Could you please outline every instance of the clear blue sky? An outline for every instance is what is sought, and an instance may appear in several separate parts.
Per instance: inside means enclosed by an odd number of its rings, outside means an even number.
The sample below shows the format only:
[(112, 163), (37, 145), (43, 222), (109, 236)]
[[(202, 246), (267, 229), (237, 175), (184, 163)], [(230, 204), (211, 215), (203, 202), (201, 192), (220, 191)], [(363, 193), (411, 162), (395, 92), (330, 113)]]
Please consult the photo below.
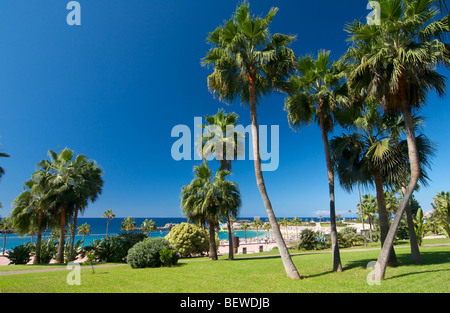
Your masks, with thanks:
[[(89, 205), (84, 216), (97, 217), (110, 208), (119, 216), (148, 217), (180, 217), (180, 188), (191, 181), (193, 165), (199, 161), (174, 161), (170, 154), (175, 138), (171, 138), (171, 129), (178, 124), (186, 124), (193, 128), (194, 117), (217, 113), (218, 108), (237, 112), (243, 125), (250, 125), (249, 110), (238, 103), (227, 106), (212, 97), (207, 88), (206, 79), (211, 70), (201, 67), (200, 60), (210, 48), (205, 41), (207, 34), (231, 16), (238, 1), (136, 0), (107, 1), (103, 0), (81, 0), (81, 26), (67, 26), (67, 1), (51, 1), (5, 0), (0, 3), (0, 135), (1, 151), (10, 154), (10, 158), (0, 160), (6, 172), (0, 183), (1, 216), (8, 216), (14, 198), (21, 192), (23, 183), (30, 177), (38, 161), (47, 157), (47, 150), (68, 147), (97, 161), (105, 172), (103, 193), (97, 202)], [(296, 133), (289, 128), (283, 106), (284, 96), (274, 95), (263, 100), (258, 109), (259, 124), (280, 125), (280, 163), (277, 171), (265, 174), (267, 189), (277, 217), (328, 216), (328, 187), (322, 143), (318, 127), (314, 125)], [(260, 0), (251, 2), (251, 11), (258, 15), (266, 14), (272, 5), (281, 9), (271, 24), (271, 32), (296, 34), (298, 38), (292, 47), (298, 56), (324, 49), (331, 50), (333, 58), (338, 58), (347, 48), (344, 26), (346, 22), (363, 18), (368, 14), (365, 1), (317, 1)], [(450, 191), (449, 130), (447, 123), (450, 119), (449, 98), (439, 99), (432, 95), (428, 105), (422, 112), (427, 118), (425, 133), (440, 146), (430, 174), (433, 183), (427, 188), (423, 188), (416, 196), (425, 211), (429, 210), (433, 195), (442, 190)], [(241, 216), (267, 216), (256, 185), (252, 160), (233, 163), (233, 180), (239, 184), (243, 201)], [(348, 215), (348, 210), (355, 212), (358, 199), (357, 193), (349, 194), (336, 187), (337, 214)]]

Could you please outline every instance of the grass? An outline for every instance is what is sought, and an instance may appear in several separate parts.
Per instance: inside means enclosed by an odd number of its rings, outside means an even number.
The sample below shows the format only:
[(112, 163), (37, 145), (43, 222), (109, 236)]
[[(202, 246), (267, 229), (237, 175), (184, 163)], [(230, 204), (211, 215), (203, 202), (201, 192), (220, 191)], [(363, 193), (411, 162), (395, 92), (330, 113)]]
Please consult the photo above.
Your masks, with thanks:
[[(234, 261), (222, 260), (214, 262), (203, 259), (181, 260), (178, 266), (170, 268), (131, 269), (128, 265), (98, 268), (93, 275), (90, 267), (81, 267), (81, 286), (69, 286), (66, 281), (68, 271), (19, 274), (2, 276), (0, 280), (0, 292), (5, 293), (39, 292), (50, 293), (68, 292), (95, 293), (129, 293), (134, 292), (157, 293), (284, 293), (329, 292), (333, 293), (350, 292), (386, 292), (390, 293), (405, 292), (450, 292), (450, 246), (438, 246), (436, 247), (422, 247), (421, 252), (423, 261), (423, 265), (413, 265), (410, 261), (409, 249), (397, 248), (396, 253), (401, 266), (387, 269), (386, 278), (380, 286), (369, 286), (365, 280), (370, 271), (366, 267), (369, 262), (377, 259), (379, 251), (352, 251), (340, 254), (345, 271), (341, 273), (330, 272), (332, 254), (314, 254), (291, 256), (302, 277), (301, 281), (294, 281), (287, 278), (280, 258), (238, 259)], [(26, 266), (10, 266), (16, 270)], [(34, 269), (39, 267), (27, 266), (26, 268)]]

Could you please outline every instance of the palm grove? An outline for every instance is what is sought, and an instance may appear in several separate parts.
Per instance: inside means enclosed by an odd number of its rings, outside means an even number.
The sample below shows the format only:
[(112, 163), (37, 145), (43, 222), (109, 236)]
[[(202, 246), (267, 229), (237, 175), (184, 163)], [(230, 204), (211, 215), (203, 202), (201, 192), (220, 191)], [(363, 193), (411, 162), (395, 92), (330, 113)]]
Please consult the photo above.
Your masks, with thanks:
[[(257, 114), (258, 105), (262, 98), (274, 93), (282, 93), (286, 96), (284, 106), (290, 127), (295, 131), (314, 122), (321, 130), (326, 171), (327, 175), (333, 261), (332, 270), (339, 272), (343, 270), (337, 238), (335, 192), (335, 174), (343, 187), (350, 191), (356, 186), (375, 186), (382, 245), (373, 279), (383, 279), (387, 264), (396, 264), (393, 242), (404, 212), (411, 221), (409, 203), (419, 181), (426, 185), (428, 179), (426, 171), (435, 150), (434, 144), (420, 131), (421, 118), (417, 113), (426, 103), (430, 92), (445, 95), (446, 79), (437, 70), (438, 66), (450, 67), (450, 47), (444, 41), (449, 31), (449, 19), (441, 15), (436, 0), (380, 0), (380, 22), (366, 24), (359, 21), (348, 23), (345, 28), (350, 46), (347, 52), (334, 62), (328, 51), (320, 50), (317, 55), (297, 56), (290, 47), (296, 36), (269, 32), (269, 26), (279, 10), (273, 7), (264, 18), (251, 15), (248, 2), (243, 2), (229, 20), (208, 34), (207, 40), (211, 47), (202, 61), (202, 65), (213, 70), (207, 78), (207, 86), (213, 94), (226, 103), (241, 102), (250, 110), (255, 177), (287, 276), (293, 279), (301, 278), (290, 256), (266, 188), (261, 163)], [(24, 185), (24, 191), (16, 198), (11, 216), (15, 228), (24, 234), (35, 228), (37, 236), (35, 263), (39, 263), (39, 247), (43, 230), (49, 227), (60, 229), (56, 262), (64, 262), (65, 226), (70, 218), (76, 223), (77, 216), (102, 193), (102, 171), (96, 163), (66, 148), (58, 153), (49, 150), (49, 159), (39, 162), (36, 171)], [(204, 130), (213, 125), (223, 134), (217, 141), (214, 131), (196, 143), (205, 162), (194, 167), (194, 179), (181, 191), (181, 208), (189, 221), (209, 228), (209, 258), (217, 260), (216, 229), (220, 220), (226, 220), (229, 228), (233, 219), (238, 216), (241, 205), (241, 197), (238, 185), (228, 180), (237, 151), (245, 136), (238, 133), (231, 137), (225, 135), (227, 126), (237, 124), (238, 115), (219, 111), (216, 115), (207, 117)], [(401, 189), (403, 195), (392, 224), (387, 217), (385, 191), (389, 189)], [(220, 162), (219, 169), (214, 175), (207, 160), (213, 153)], [(448, 195), (444, 193), (435, 203), (436, 207), (449, 205)], [(342, 136), (329, 137), (337, 126), (344, 130)], [(74, 257), (72, 233), (70, 258)], [(409, 223), (410, 237), (413, 241), (415, 236)], [(230, 244), (229, 258), (233, 260), (233, 251)], [(415, 261), (420, 261), (417, 248)]]
[[(297, 57), (288, 46), (295, 40), (295, 36), (269, 33), (269, 25), (279, 9), (273, 7), (265, 17), (255, 17), (249, 12), (249, 3), (242, 3), (231, 18), (208, 35), (208, 41), (212, 46), (202, 61), (205, 66), (212, 66), (214, 72), (207, 78), (208, 88), (223, 101), (227, 103), (238, 101), (249, 107), (251, 116), (254, 160), (256, 179), (288, 278), (300, 279), (280, 232), (264, 181), (260, 158), (257, 115), (257, 104), (261, 98), (273, 92), (281, 92), (287, 95), (284, 107), (288, 115), (288, 120), (293, 129), (298, 129), (313, 122), (317, 123), (322, 133), (329, 189), (333, 267), (333, 271), (342, 271), (336, 232), (334, 184), (334, 175), (337, 171), (340, 182), (349, 190), (356, 184), (372, 185), (376, 186), (382, 237), (382, 249), (372, 278), (378, 280), (383, 279), (388, 261), (396, 258), (393, 252), (393, 241), (405, 210), (409, 217), (408, 204), (419, 180), (427, 180), (423, 167), (429, 166), (429, 158), (434, 154), (434, 145), (422, 134), (416, 135), (417, 123), (415, 113), (426, 104), (429, 94), (434, 91), (442, 97), (445, 93), (445, 77), (436, 70), (438, 66), (450, 67), (450, 52), (448, 44), (444, 42), (449, 30), (449, 17), (442, 17), (433, 0), (380, 0), (380, 23), (363, 23), (356, 21), (347, 24), (345, 30), (349, 35), (350, 49), (336, 62), (330, 61), (329, 52), (319, 51), (316, 59), (312, 56)], [(387, 218), (383, 188), (395, 186), (402, 187), (403, 197), (391, 226)], [(348, 130), (349, 134), (329, 140), (328, 136), (336, 125)]]

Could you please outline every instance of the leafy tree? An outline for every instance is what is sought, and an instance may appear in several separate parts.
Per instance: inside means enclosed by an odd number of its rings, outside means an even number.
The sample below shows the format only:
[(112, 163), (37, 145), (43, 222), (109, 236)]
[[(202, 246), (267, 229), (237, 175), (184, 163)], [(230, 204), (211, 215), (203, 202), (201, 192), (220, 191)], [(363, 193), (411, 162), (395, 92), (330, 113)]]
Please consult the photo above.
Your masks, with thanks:
[(232, 102), (238, 99), (243, 103), (249, 104), (252, 127), (252, 134), (255, 174), (257, 182), (280, 252), (281, 257), (288, 277), (295, 279), (301, 279), (293, 263), (278, 226), (277, 222), (266, 188), (262, 172), (257, 115), (257, 102), (264, 96), (275, 90), (285, 90), (287, 86), (286, 78), (291, 74), (294, 69), (295, 54), (287, 47), (295, 38), (294, 36), (279, 34), (270, 35), (268, 27), (277, 12), (278, 8), (272, 8), (264, 18), (252, 16), (249, 11), (249, 6), (248, 2), (243, 2), (236, 10), (233, 16), (221, 26), (210, 33), (207, 39), (212, 46), (201, 62), (206, 66), (212, 65), (214, 70), (207, 80), (209, 88), (214, 94), (218, 94), (220, 100), (227, 102)]
[(208, 251), (209, 247), (209, 241), (207, 232), (199, 226), (193, 224), (187, 223), (181, 223), (181, 224), (174, 226), (166, 237), (170, 245), (183, 257), (189, 257), (193, 255), (198, 255)]

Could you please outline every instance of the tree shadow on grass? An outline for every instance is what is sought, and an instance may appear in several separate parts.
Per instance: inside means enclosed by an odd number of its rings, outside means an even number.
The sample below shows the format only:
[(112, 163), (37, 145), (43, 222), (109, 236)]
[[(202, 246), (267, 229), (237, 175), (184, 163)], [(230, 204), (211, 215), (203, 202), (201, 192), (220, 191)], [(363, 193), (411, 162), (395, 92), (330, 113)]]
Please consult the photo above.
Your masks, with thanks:
[[(450, 261), (450, 251), (445, 251), (421, 252), (422, 265), (440, 264), (449, 263)], [(412, 263), (411, 258), (411, 254), (402, 252), (396, 254), (399, 266), (417, 265)], [(362, 267), (366, 268), (366, 267), (369, 262), (375, 261), (378, 259), (364, 259), (349, 261), (345, 268), (355, 268)]]

